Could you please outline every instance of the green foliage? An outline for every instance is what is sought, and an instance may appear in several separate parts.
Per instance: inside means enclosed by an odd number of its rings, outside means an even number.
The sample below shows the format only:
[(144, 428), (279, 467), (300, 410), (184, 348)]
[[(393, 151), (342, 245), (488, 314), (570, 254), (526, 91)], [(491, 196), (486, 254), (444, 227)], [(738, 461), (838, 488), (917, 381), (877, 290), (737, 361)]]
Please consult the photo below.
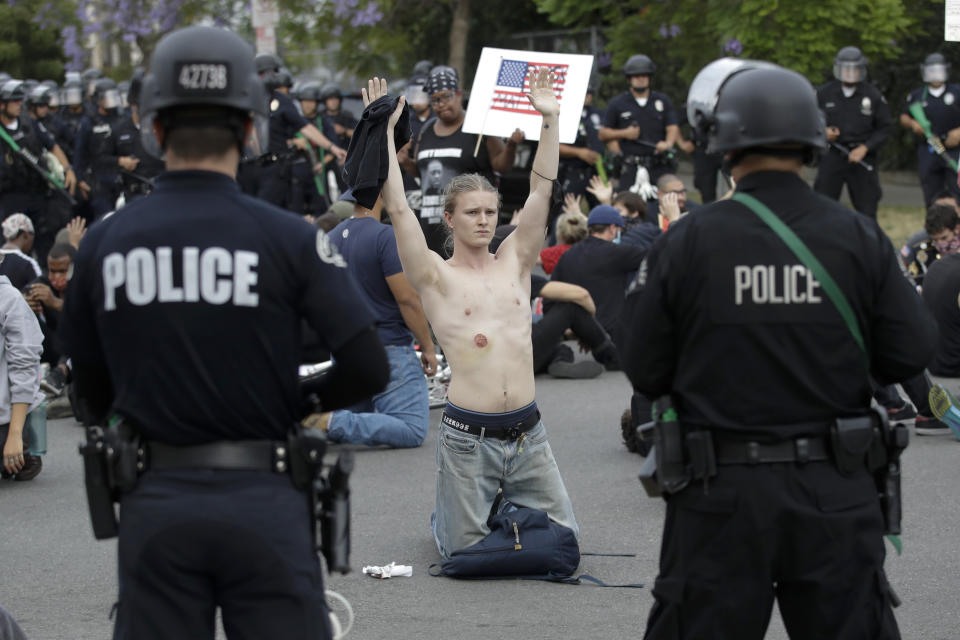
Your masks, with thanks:
[(65, 57), (60, 42), (60, 25), (46, 18), (54, 12), (60, 15), (70, 14), (70, 3), (66, 0), (17, 0), (13, 2), (0, 2), (0, 69), (16, 78), (59, 79), (63, 77)]

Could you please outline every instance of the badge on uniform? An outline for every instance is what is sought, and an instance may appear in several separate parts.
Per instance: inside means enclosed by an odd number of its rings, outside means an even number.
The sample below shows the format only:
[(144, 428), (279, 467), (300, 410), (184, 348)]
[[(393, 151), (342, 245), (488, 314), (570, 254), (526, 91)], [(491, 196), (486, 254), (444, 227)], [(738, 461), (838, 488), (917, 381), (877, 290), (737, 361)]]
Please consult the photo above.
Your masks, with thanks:
[(655, 107), (656, 111), (661, 112), (663, 112), (664, 106), (662, 101), (658, 99), (658, 100), (655, 101)]
[(954, 101), (954, 95), (950, 92), (948, 92), (944, 94), (944, 96), (943, 101), (945, 105), (952, 105)]
[(271, 112), (274, 112), (278, 110), (279, 106), (279, 100), (275, 99), (273, 99), (270, 104), (270, 108)]
[(861, 105), (861, 113), (866, 116), (872, 115), (872, 104), (870, 98), (865, 96), (862, 100)]
[(326, 233), (318, 229), (316, 240), (317, 253), (322, 261), (337, 267), (346, 268), (347, 264), (341, 255), (332, 243)]

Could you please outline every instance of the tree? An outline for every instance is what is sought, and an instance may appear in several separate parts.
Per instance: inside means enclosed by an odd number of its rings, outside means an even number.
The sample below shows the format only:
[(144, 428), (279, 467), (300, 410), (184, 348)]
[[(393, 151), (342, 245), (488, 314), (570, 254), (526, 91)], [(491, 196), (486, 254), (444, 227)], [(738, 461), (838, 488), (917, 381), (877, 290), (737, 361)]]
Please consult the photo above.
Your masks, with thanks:
[(0, 68), (14, 77), (43, 79), (50, 78), (62, 78), (64, 69), (65, 57), (60, 42), (60, 16), (69, 15), (70, 7), (67, 0), (8, 0), (0, 3)]

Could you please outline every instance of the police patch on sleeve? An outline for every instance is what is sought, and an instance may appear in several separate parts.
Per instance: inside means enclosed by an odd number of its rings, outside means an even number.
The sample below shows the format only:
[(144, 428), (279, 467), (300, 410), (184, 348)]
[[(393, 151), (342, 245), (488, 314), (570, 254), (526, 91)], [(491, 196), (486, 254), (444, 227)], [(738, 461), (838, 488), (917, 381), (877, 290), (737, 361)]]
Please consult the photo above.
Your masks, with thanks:
[(318, 255), (323, 262), (342, 268), (346, 268), (347, 264), (343, 258), (324, 231), (318, 230), (317, 234), (316, 245)]

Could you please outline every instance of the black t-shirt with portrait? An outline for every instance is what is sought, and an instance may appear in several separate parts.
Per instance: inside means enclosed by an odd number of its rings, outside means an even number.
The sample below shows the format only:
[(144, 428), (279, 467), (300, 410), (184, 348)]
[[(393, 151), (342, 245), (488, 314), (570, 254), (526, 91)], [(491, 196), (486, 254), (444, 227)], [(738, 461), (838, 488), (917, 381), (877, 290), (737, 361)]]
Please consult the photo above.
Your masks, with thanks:
[(278, 91), (274, 91), (271, 95), (269, 106), (270, 110), (268, 152), (275, 154), (284, 154), (289, 152), (287, 140), (292, 139), (308, 122), (298, 110), (290, 97)]
[(452, 134), (445, 136), (438, 135), (435, 130), (436, 120), (423, 126), (416, 151), (416, 160), (420, 176), (422, 195), (422, 204), (420, 215), (421, 225), (436, 225), (442, 223), (443, 213), (443, 192), (447, 185), (455, 176), (468, 173), (479, 173), (495, 184), (493, 172), (485, 143), (481, 143), (477, 157), (473, 156), (477, 141), (477, 134), (463, 133), (462, 127)]
[(202, 171), (180, 171), (161, 174), (154, 192), (91, 228), (80, 247), (63, 318), (63, 337), (73, 360), (86, 366), (107, 365), (115, 389), (114, 411), (130, 419), (147, 438), (181, 446), (220, 440), (283, 438), (299, 418), (298, 368), (301, 350), (301, 319), (306, 319), (327, 349), (334, 352), (373, 324), (371, 313), (356, 294), (357, 284), (325, 234), (295, 215), (243, 194), (235, 181), (224, 174)]

